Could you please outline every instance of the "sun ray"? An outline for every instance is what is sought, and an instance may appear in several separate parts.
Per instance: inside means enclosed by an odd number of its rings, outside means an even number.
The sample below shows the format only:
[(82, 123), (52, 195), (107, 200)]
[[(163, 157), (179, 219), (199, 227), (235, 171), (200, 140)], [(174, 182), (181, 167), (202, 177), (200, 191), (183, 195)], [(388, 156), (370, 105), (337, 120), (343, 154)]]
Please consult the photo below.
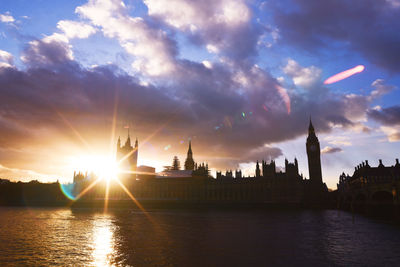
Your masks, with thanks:
[(76, 200), (80, 199), (80, 198), (93, 188), (101, 179), (102, 178), (97, 178), (96, 180), (92, 182), (92, 183), (76, 196)]
[[(142, 141), (142, 143), (146, 143), (147, 142), (152, 138), (161, 130), (169, 123), (173, 120), (176, 115), (163, 124), (158, 128), (151, 134)], [(119, 164), (125, 160), (134, 153), (135, 153), (137, 149), (138, 148), (134, 149), (120, 159), (118, 163)]]
[(109, 192), (110, 181), (108, 178), (106, 181), (105, 195), (104, 206), (104, 213), (107, 213), (108, 208), (108, 204)]
[(145, 209), (143, 207), (132, 194), (125, 186), (126, 185), (123, 185), (121, 181), (118, 178), (114, 180), (119, 184), (119, 185), (125, 192), (133, 201), (142, 212), (146, 213)]
[(72, 125), (59, 111), (54, 108), (54, 109), (56, 113), (63, 121), (72, 131), (85, 146), (90, 150), (91, 150), (91, 148), (89, 144), (81, 135)]

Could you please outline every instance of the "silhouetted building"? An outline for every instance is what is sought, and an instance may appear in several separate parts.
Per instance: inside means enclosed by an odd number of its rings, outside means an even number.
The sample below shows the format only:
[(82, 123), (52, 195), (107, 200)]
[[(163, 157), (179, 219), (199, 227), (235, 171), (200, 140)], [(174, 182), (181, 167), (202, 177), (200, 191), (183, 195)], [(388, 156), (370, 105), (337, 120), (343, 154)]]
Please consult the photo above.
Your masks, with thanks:
[(305, 181), (305, 202), (320, 203), (326, 201), (328, 190), (326, 184), (322, 180), (321, 162), (320, 155), (320, 146), (319, 141), (316, 135), (312, 122), (310, 117), (307, 140), (306, 143), (307, 155), (308, 159), (309, 179), (308, 181)]
[(155, 168), (153, 167), (148, 166), (144, 166), (142, 165), (137, 167), (137, 178), (140, 179), (147, 179), (154, 178), (156, 177)]
[[(253, 202), (282, 203), (292, 203), (297, 204), (306, 201), (319, 202), (326, 191), (326, 185), (322, 183), (321, 165), (318, 139), (315, 134), (314, 128), (310, 120), (309, 133), (307, 140), (307, 152), (309, 160), (310, 180), (306, 180), (299, 173), (298, 161), (296, 157), (292, 163), (285, 159), (285, 169), (277, 171), (274, 159), (268, 163), (262, 159), (261, 166), (258, 160), (255, 167), (255, 176), (244, 177), (241, 170), (228, 170), (223, 174), (217, 171), (215, 180), (210, 174), (208, 164), (203, 163), (199, 164), (194, 162), (190, 141), (185, 164), (185, 169), (181, 171), (178, 156), (173, 159), (172, 166), (166, 166), (163, 171), (154, 175), (152, 171), (148, 169), (136, 168), (137, 160), (137, 141), (134, 149), (130, 144), (129, 134), (125, 144), (122, 148), (118, 139), (118, 159), (126, 157), (131, 170), (138, 170), (139, 175), (134, 179), (129, 179), (129, 182), (124, 183), (133, 196), (138, 199), (206, 201)], [(109, 192), (110, 196), (115, 199), (127, 197), (122, 190), (115, 188)], [(101, 190), (93, 193), (92, 198), (101, 198), (105, 190)]]
[(117, 162), (119, 162), (119, 168), (124, 172), (123, 176), (126, 177), (130, 177), (135, 178), (136, 176), (137, 167), (138, 155), (138, 141), (136, 137), (136, 139), (134, 147), (131, 145), (131, 141), (129, 132), (129, 128), (128, 131), (128, 136), (126, 141), (124, 145), (122, 147), (120, 137), (118, 138), (117, 145)]
[(191, 147), (191, 139), (189, 142), (189, 146), (187, 154), (187, 158), (186, 158), (184, 166), (185, 168), (185, 170), (194, 170), (194, 167), (195, 163), (193, 159), (193, 155)]
[(400, 215), (400, 201), (399, 197), (400, 189), (400, 166), (398, 158), (395, 161), (395, 165), (389, 166), (385, 166), (380, 158), (378, 167), (371, 167), (367, 160), (356, 166), (352, 175), (342, 173), (339, 178), (339, 183), (337, 184), (338, 192), (338, 207), (348, 209), (364, 212), (384, 213), (389, 214), (393, 213), (396, 217)]
[(307, 140), (306, 144), (308, 160), (309, 176), (311, 182), (314, 183), (322, 184), (322, 174), (321, 170), (320, 151), (320, 146), (319, 141), (315, 133), (315, 131), (310, 117), (310, 120)]
[(88, 176), (87, 173), (77, 172), (79, 173), (74, 172), (73, 183), (80, 183), (84, 181)]

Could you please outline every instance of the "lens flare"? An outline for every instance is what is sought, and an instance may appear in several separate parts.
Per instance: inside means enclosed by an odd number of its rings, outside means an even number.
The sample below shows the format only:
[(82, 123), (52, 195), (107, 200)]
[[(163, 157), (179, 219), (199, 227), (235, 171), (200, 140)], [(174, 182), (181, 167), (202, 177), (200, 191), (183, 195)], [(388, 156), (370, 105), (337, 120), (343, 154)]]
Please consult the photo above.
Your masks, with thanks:
[(166, 151), (171, 148), (171, 145), (170, 144), (166, 146), (164, 148), (165, 152)]
[(64, 184), (60, 183), (60, 188), (63, 194), (69, 199), (74, 201), (76, 199), (75, 190), (74, 192), (75, 185), (73, 184)]
[(349, 77), (355, 74), (360, 73), (363, 71), (364, 71), (365, 67), (363, 65), (359, 65), (355, 67), (344, 71), (332, 76), (324, 81), (324, 84), (331, 84), (340, 81)]
[(276, 87), (278, 91), (278, 92), (283, 100), (285, 104), (287, 111), (288, 114), (292, 113), (291, 112), (291, 103), (290, 98), (288, 94), (286, 89), (278, 85)]

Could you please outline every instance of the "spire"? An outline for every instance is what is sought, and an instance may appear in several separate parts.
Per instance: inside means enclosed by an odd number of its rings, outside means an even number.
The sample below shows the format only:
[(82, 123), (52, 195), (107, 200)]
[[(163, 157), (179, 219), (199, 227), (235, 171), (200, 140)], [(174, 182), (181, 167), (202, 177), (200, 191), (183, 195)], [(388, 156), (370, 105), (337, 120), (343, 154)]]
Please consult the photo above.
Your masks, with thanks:
[(189, 143), (188, 154), (192, 154), (191, 144), (191, 140), (189, 140)]
[(136, 136), (135, 144), (135, 148), (138, 148), (138, 138)]
[[(193, 159), (193, 155), (191, 147), (191, 140), (189, 140), (189, 146), (187, 154), (187, 157), (185, 161), (185, 170), (194, 170), (195, 168), (195, 164)], [(203, 166), (204, 168), (204, 163)]]
[(311, 117), (310, 115), (309, 129), (309, 134), (314, 133), (315, 133), (315, 132), (312, 122)]

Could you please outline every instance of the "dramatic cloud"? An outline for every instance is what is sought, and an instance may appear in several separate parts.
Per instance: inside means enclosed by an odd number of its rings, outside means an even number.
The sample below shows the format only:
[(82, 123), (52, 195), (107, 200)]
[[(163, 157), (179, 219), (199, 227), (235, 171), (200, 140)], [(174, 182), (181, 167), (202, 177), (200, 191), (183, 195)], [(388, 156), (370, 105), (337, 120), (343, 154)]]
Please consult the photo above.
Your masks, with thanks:
[(342, 152), (342, 149), (338, 147), (333, 147), (328, 146), (324, 147), (321, 151), (322, 154), (329, 154), (333, 153)]
[(376, 109), (370, 109), (368, 112), (369, 119), (370, 118), (379, 122), (385, 125), (390, 126), (396, 125), (400, 125), (400, 106), (392, 106), (392, 107)]
[(88, 38), (88, 37), (96, 32), (96, 29), (90, 25), (80, 22), (66, 20), (58, 21), (57, 28), (64, 32), (65, 36), (69, 39), (76, 38)]
[(136, 70), (152, 76), (165, 75), (173, 71), (175, 67), (174, 65), (175, 57), (177, 54), (175, 42), (167, 36), (166, 32), (161, 29), (154, 27), (142, 18), (129, 16), (128, 11), (123, 1), (115, 0), (106, 1), (102, 0), (91, 0), (86, 4), (76, 8), (76, 12), (85, 18), (89, 18), (94, 25), (100, 27), (105, 36), (118, 39), (121, 45), (129, 53), (137, 57), (132, 65)]
[[(327, 95), (316, 103), (310, 98), (293, 94), (289, 95), (295, 103), (292, 107), (295, 111), (288, 115), (284, 102), (275, 87), (279, 84), (264, 71), (256, 67), (244, 74), (250, 87), (242, 91), (243, 82), (236, 82), (231, 73), (222, 65), (216, 64), (210, 69), (201, 64), (186, 62), (182, 77), (175, 77), (170, 86), (158, 87), (150, 86), (142, 86), (138, 80), (111, 66), (106, 68), (100, 67), (90, 70), (83, 69), (72, 61), (66, 61), (58, 64), (54, 63), (51, 68), (36, 67), (25, 71), (6, 68), (0, 70), (0, 83), (2, 103), (8, 103), (0, 108), (0, 123), (3, 129), (0, 139), (3, 149), (20, 149), (27, 142), (41, 146), (58, 146), (57, 140), (61, 138), (65, 144), (72, 142), (85, 147), (96, 140), (108, 140), (114, 114), (114, 105), (117, 105), (117, 125), (128, 122), (135, 122), (134, 132), (139, 135), (141, 141), (152, 133), (156, 134), (150, 139), (154, 147), (161, 147), (192, 136), (196, 148), (196, 157), (208, 159), (211, 167), (235, 166), (239, 163), (278, 157), (282, 153), (279, 149), (264, 145), (291, 139), (306, 133), (308, 114), (313, 114), (313, 119), (319, 132), (328, 131), (334, 125), (346, 125), (347, 105), (340, 96)], [(177, 150), (173, 147), (169, 154)]]
[[(285, 75), (294, 82), (287, 85), (283, 78), (275, 78), (270, 72), (268, 58), (255, 58), (262, 49), (280, 49), (279, 42), (301, 37), (299, 45), (310, 42), (309, 38), (322, 41), (311, 44), (310, 49), (324, 47), (323, 40), (346, 40), (340, 33), (323, 35), (319, 26), (309, 37), (311, 21), (320, 19), (329, 27), (333, 17), (319, 18), (312, 12), (318, 3), (306, 3), (300, 0), (293, 18), (279, 9), (275, 9), (277, 26), (257, 23), (249, 2), (240, 0), (206, 1), (144, 1), (147, 8), (139, 12), (119, 0), (91, 0), (75, 9), (80, 18), (76, 21), (62, 20), (57, 23), (58, 32), (27, 43), (20, 55), (25, 66), (14, 67), (12, 54), (0, 50), (0, 151), (0, 162), (10, 168), (17, 159), (25, 164), (44, 160), (56, 150), (62, 155), (50, 158), (46, 173), (53, 173), (51, 166), (64, 166), (64, 161), (52, 162), (60, 158), (78, 154), (83, 148), (91, 151), (98, 146), (107, 151), (110, 142), (115, 146), (115, 136), (111, 135), (114, 118), (118, 134), (125, 123), (133, 126), (131, 133), (140, 137), (140, 159), (151, 159), (170, 162), (171, 156), (184, 154), (188, 138), (192, 138), (196, 161), (208, 161), (212, 169), (232, 169), (264, 159), (274, 159), (286, 153), (279, 148), (280, 142), (292, 140), (305, 135), (310, 114), (318, 133), (329, 133), (333, 128), (368, 133), (368, 118), (386, 125), (380, 130), (388, 132), (392, 140), (396, 139), (395, 111), (370, 110), (371, 104), (395, 89), (380, 79), (374, 80), (370, 94), (361, 94), (354, 90), (332, 91), (321, 82), (321, 66), (304, 66), (292, 59), (274, 69), (281, 75)], [(122, 55), (134, 67), (126, 72), (120, 67), (98, 60), (96, 67), (86, 68), (74, 59), (70, 39), (88, 37), (97, 31), (101, 32), (96, 37), (116, 40)], [(323, 153), (339, 152), (342, 145), (351, 145), (349, 140), (339, 138), (327, 140), (332, 147), (324, 147)], [(206, 54), (206, 58), (186, 59), (182, 43), (191, 42), (189, 46)], [(277, 45), (272, 48), (260, 47), (270, 36)], [(88, 52), (79, 50), (80, 40), (73, 49), (76, 54)], [(339, 15), (330, 0), (335, 18)], [(306, 24), (304, 13), (312, 15)], [(357, 35), (363, 35), (364, 31), (356, 31)], [(338, 5), (349, 5), (339, 0)], [(21, 166), (22, 170), (33, 166)], [(292, 33), (298, 28), (300, 33)]]
[(219, 53), (238, 60), (245, 59), (251, 55), (255, 54), (257, 43), (262, 32), (260, 25), (250, 23), (252, 12), (244, 0), (229, 0), (215, 1), (211, 0), (203, 1), (196, 1), (180, 0), (168, 1), (146, 0), (145, 3), (148, 7), (149, 15), (161, 19), (166, 23), (186, 33), (191, 38), (194, 43), (199, 43), (206, 46), (208, 51), (212, 53)]
[(397, 5), (398, 1), (374, 0), (356, 0), (352, 1), (342, 0), (328, 0), (324, 1), (314, 0), (294, 0), (289, 1), (294, 8), (279, 8), (275, 7), (274, 12), (274, 19), (279, 29), (283, 41), (293, 46), (295, 46), (315, 52), (316, 49), (340, 48), (348, 48), (355, 52), (363, 55), (371, 62), (384, 68), (395, 72), (400, 70), (400, 55), (397, 50), (400, 45), (400, 24), (398, 21), (398, 8), (393, 8)]
[(58, 64), (73, 60), (73, 54), (67, 38), (61, 34), (56, 33), (39, 40), (34, 40), (29, 42), (29, 46), (23, 51), (21, 58), (24, 62), (30, 66), (42, 66), (49, 65)]

